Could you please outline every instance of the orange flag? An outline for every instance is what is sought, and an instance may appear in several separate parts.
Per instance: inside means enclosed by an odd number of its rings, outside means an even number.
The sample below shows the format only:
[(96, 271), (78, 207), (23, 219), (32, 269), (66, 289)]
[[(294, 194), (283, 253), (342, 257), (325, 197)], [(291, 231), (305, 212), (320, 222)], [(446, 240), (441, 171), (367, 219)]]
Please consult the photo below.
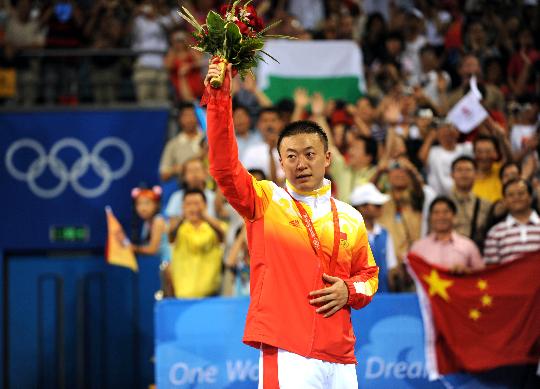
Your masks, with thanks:
[(129, 242), (120, 223), (114, 215), (110, 207), (105, 208), (107, 220), (107, 240), (105, 252), (105, 259), (109, 264), (114, 265), (127, 267), (134, 271), (138, 271), (138, 266), (135, 255), (129, 246)]

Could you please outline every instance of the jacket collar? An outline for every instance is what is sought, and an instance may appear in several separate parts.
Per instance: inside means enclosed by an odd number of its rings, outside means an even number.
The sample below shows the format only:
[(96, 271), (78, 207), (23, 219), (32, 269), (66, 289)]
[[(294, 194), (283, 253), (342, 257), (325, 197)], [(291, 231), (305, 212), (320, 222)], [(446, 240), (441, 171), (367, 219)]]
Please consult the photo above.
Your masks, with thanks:
[(307, 192), (301, 191), (297, 189), (286, 179), (286, 187), (288, 191), (295, 199), (300, 201), (309, 202), (309, 197), (313, 198), (329, 200), (331, 196), (331, 183), (326, 177), (323, 181), (323, 185), (319, 188), (312, 191)]

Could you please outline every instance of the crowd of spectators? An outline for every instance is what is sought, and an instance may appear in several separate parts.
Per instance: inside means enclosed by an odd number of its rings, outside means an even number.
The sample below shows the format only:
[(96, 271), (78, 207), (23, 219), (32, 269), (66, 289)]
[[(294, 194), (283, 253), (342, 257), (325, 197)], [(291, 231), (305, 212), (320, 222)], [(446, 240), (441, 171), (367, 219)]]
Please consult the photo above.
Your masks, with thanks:
[[(536, 1), (430, 0), (276, 0), (253, 2), (266, 21), (283, 20), (273, 33), (294, 36), (302, 40), (353, 40), (361, 47), (366, 91), (354, 105), (327, 99), (320, 94), (299, 89), (288, 99), (272, 103), (252, 78), (234, 80), (233, 117), (241, 162), (257, 179), (270, 179), (282, 185), (284, 178), (276, 148), (278, 132), (291, 120), (310, 119), (320, 124), (329, 135), (332, 163), (327, 173), (333, 184), (334, 196), (357, 207), (362, 212), (381, 271), (381, 291), (407, 291), (413, 287), (402, 265), (409, 250), (419, 250), (429, 260), (458, 273), (474, 271), (489, 264), (513, 260), (523, 253), (540, 249), (540, 219), (537, 212), (540, 189), (539, 148), (540, 75), (540, 8)], [(1, 70), (5, 89), (10, 66), (16, 69), (16, 92), (5, 103), (31, 105), (37, 102), (75, 104), (80, 100), (81, 77), (88, 73), (93, 102), (106, 105), (120, 100), (126, 76), (137, 103), (166, 102), (175, 108), (177, 133), (166, 143), (159, 169), (162, 183), (177, 190), (162, 205), (169, 224), (172, 258), (194, 253), (194, 262), (168, 273), (184, 277), (187, 270), (209, 281), (210, 288), (199, 285), (194, 297), (218, 294), (222, 283), (225, 294), (245, 294), (250, 264), (242, 221), (218, 191), (208, 175), (205, 138), (197, 112), (208, 58), (190, 49), (190, 30), (176, 14), (177, 2), (116, 0), (91, 2), (56, 1), (45, 4), (23, 0), (12, 2), (4, 0), (0, 21)], [(471, 133), (462, 133), (446, 115), (470, 90), (476, 80), (482, 104), (489, 114)], [(20, 54), (36, 48), (61, 49), (96, 48), (88, 58), (62, 55), (39, 57)], [(217, 0), (183, 2), (199, 20), (222, 3)], [(118, 56), (111, 49), (132, 48), (131, 56)], [(179, 296), (191, 295), (184, 289), (173, 291)], [(196, 267), (207, 258), (212, 265)]]

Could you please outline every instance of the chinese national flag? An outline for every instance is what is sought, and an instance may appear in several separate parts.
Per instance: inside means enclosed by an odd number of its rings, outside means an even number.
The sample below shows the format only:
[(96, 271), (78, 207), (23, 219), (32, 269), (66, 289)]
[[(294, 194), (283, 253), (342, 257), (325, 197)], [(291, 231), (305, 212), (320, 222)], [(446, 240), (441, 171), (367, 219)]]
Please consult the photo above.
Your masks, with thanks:
[(419, 255), (412, 253), (408, 255), (408, 267), (416, 283), (425, 326), (426, 356), (427, 368), (432, 379), (442, 375), (461, 371), (478, 372), (508, 365), (525, 364), (538, 364), (540, 357), (540, 253), (529, 254), (523, 258), (507, 263), (490, 267), (484, 270), (466, 275), (455, 275), (425, 262)]
[(110, 207), (106, 207), (107, 227), (107, 240), (105, 252), (105, 259), (109, 264), (114, 265), (127, 267), (134, 271), (138, 271), (138, 266), (135, 255), (129, 246), (129, 241), (126, 236), (121, 225), (113, 213)]

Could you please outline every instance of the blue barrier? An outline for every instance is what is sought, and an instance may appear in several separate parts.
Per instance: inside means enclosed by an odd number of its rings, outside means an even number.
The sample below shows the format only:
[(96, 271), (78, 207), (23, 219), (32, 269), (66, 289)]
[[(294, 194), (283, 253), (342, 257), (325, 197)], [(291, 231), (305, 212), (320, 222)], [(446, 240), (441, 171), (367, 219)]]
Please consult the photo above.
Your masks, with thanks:
[[(119, 220), (130, 220), (132, 209), (129, 190), (140, 183), (154, 184), (158, 182), (158, 168), (160, 155), (164, 144), (168, 118), (168, 111), (164, 109), (139, 109), (135, 111), (126, 110), (5, 113), (0, 114), (0, 200), (5, 204), (0, 225), (0, 247), (9, 249), (90, 248), (102, 247), (105, 236), (105, 223), (104, 206), (111, 205)], [(29, 225), (32, 232), (29, 238)]]
[[(203, 300), (165, 300), (156, 305), (155, 319), (156, 339), (156, 382), (159, 389), (183, 388), (257, 389), (259, 351), (240, 343), (242, 336), (249, 300), (245, 298), (210, 298)], [(532, 371), (526, 367), (515, 367), (503, 368), (477, 375), (457, 374), (445, 377), (442, 381), (428, 381), (425, 366), (423, 335), (423, 326), (416, 294), (382, 294), (377, 295), (369, 306), (359, 311), (353, 311), (352, 321), (357, 339), (355, 351), (358, 360), (357, 373), (360, 388), (476, 388), (517, 388), (530, 387), (523, 384), (523, 378)]]
[(93, 257), (66, 255), (62, 257), (9, 256), (4, 258), (7, 284), (5, 288), (7, 305), (5, 323), (7, 337), (3, 340), (5, 348), (1, 349), (6, 358), (0, 369), (6, 367), (0, 376), (0, 388), (38, 388), (42, 389), (73, 388), (127, 388), (146, 389), (154, 382), (153, 347), (154, 331), (153, 324), (154, 292), (160, 288), (158, 272), (160, 259), (153, 257), (139, 257), (139, 273), (134, 273), (128, 269), (106, 264), (103, 257)]

